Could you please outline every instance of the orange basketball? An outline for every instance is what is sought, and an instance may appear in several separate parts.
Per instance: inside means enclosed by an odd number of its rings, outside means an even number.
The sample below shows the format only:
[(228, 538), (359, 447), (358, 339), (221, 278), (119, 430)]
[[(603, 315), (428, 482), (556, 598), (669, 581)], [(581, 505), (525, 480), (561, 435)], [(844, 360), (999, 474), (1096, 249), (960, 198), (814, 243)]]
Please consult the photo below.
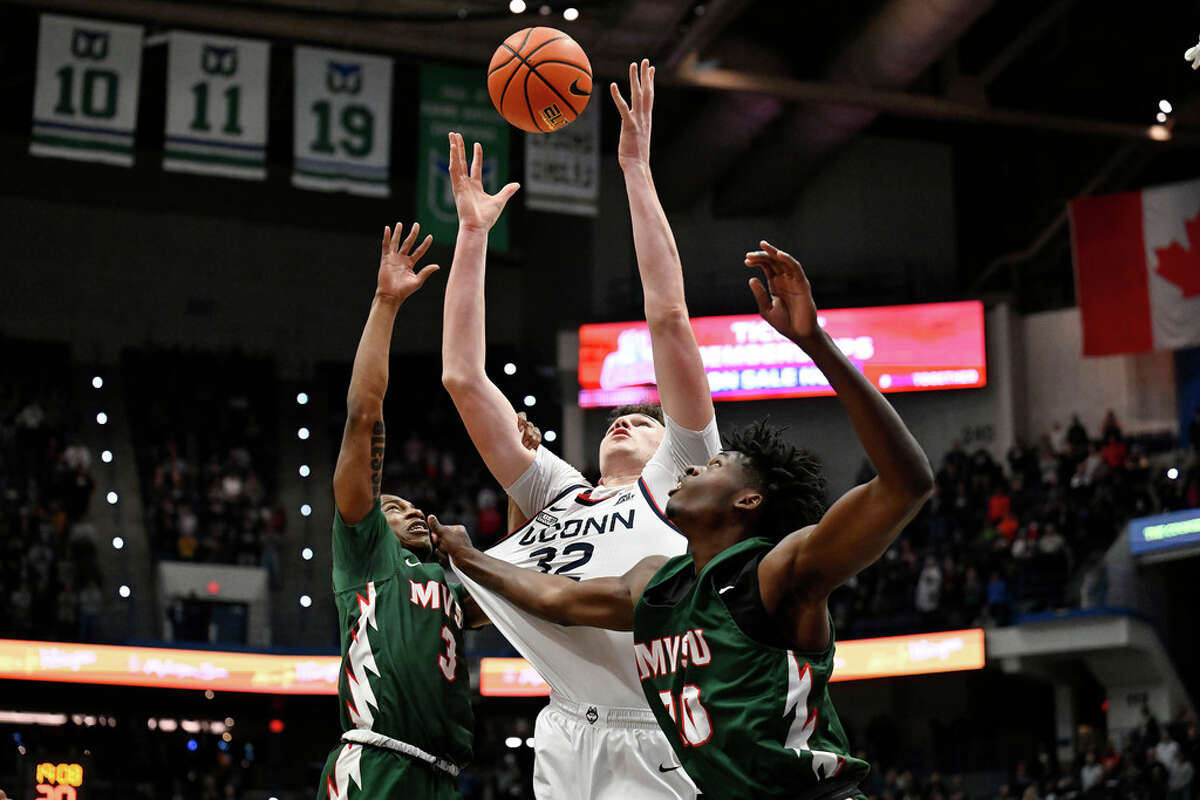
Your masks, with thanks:
[(568, 35), (556, 29), (545, 27), (532, 27), (516, 32), (506, 39), (496, 51), (488, 68), (487, 79), (489, 93), (495, 107), (509, 123), (525, 131), (539, 133), (559, 130), (572, 122), (586, 108), (592, 89), (592, 75), (589, 60), (581, 47)]

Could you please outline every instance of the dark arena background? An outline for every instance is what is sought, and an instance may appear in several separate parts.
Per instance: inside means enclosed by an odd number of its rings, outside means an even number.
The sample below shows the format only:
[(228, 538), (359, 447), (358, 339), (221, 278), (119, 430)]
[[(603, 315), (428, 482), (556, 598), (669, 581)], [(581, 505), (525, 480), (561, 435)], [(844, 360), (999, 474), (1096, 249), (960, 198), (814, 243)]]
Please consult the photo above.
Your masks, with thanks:
[[(1183, 56), (1200, 34), (1200, 4), (1175, 1), (811, 0), (25, 0), (0, 2), (0, 638), (0, 788), (12, 799), (297, 800), (314, 797), (325, 758), (338, 741), (338, 625), (331, 590), (332, 483), (354, 350), (373, 294), (382, 226), (420, 220), (442, 270), (403, 306), (392, 346), (384, 486), (467, 527), (481, 547), (505, 535), (505, 493), (484, 468), (441, 382), (442, 302), (456, 231), (444, 136), (451, 129), (486, 145), (485, 187), (523, 183), (490, 239), (487, 374), (543, 430), (543, 444), (594, 477), (609, 406), (651, 398), (641, 292), (616, 148), (620, 122), (607, 91), (635, 59), (650, 58), (658, 69), (652, 168), (683, 262), (688, 302), (722, 427), (767, 416), (823, 459), (832, 499), (873, 472), (821, 374), (765, 345), (741, 256), (767, 238), (800, 258), (837, 344), (888, 397), (927, 452), (937, 490), (880, 561), (831, 596), (839, 653), (832, 694), (854, 750), (873, 765), (862, 791), (878, 800), (1189, 800), (1197, 792), (1200, 580), (1200, 76)], [(476, 759), (458, 780), (465, 798), (532, 798), (533, 722), (549, 689), (497, 631), (468, 632)], [(488, 101), (484, 72), (498, 44), (533, 24), (563, 29), (586, 51), (597, 82), (587, 112), (563, 131), (531, 135), (507, 124)], [(240, 37), (240, 61), (213, 47), (196, 68), (182, 58), (214, 37)], [(374, 83), (322, 71), (325, 48), (357, 62)]]

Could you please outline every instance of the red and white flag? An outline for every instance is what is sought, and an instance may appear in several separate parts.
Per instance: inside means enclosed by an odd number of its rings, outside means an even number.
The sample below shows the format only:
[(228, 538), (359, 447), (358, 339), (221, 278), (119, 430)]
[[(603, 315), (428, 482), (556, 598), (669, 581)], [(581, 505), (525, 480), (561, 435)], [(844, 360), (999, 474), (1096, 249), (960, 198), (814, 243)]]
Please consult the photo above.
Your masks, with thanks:
[(1088, 356), (1175, 349), (1200, 344), (1200, 179), (1117, 194), (1075, 198), (1069, 205), (1077, 298), (1083, 325), (1083, 354)]

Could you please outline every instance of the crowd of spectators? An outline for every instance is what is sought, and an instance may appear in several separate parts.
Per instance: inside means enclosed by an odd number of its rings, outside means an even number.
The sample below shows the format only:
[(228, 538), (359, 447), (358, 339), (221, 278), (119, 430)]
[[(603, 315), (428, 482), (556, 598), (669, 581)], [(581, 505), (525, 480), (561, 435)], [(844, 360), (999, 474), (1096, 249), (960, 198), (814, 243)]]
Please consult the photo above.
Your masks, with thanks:
[(1085, 741), (1072, 759), (1061, 763), (1047, 746), (1039, 748), (1029, 757), (1016, 760), (1006, 769), (962, 773), (876, 765), (863, 788), (871, 800), (1192, 800), (1196, 795), (1196, 768), (1200, 761), (1200, 740), (1195, 719), (1161, 725), (1144, 709), (1142, 725), (1128, 734), (1120, 748), (1100, 742)]
[(276, 459), (275, 429), (267, 423), (275, 417), (276, 392), (273, 362), (236, 354), (198, 354), (176, 351), (131, 351), (122, 358), (130, 392), (129, 405), (138, 424), (130, 427), (138, 457), (148, 541), (157, 558), (176, 560), (271, 566), (287, 521), (285, 512), (275, 499)]
[(831, 605), (839, 632), (860, 635), (1009, 623), (1015, 616), (1071, 605), (1104, 605), (1104, 570), (1093, 570), (1128, 518), (1200, 505), (1200, 470), (1152, 471), (1146, 449), (1126, 438), (1111, 410), (1097, 435), (1091, 435), (1076, 415), (1065, 429), (1058, 423), (1034, 445), (1015, 444), (1001, 463), (982, 447), (970, 452), (958, 445), (946, 453), (937, 468), (935, 494), (881, 560), (835, 593)]
[(0, 637), (95, 641), (103, 603), (100, 571), (96, 562), (96, 532), (88, 517), (94, 488), (91, 453), (75, 437), (77, 419), (72, 402), (69, 352), (64, 348), (20, 343), (4, 361), (0, 378), (0, 615)]

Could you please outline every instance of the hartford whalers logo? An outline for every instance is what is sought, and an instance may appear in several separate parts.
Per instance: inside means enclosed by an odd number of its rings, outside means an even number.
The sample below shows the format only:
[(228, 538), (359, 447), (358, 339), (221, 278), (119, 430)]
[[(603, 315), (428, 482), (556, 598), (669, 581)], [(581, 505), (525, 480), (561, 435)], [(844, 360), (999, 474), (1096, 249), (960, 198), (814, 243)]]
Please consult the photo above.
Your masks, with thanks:
[[(449, 223), (457, 223), (457, 213), (449, 171), (448, 157), (441, 146), (431, 146), (427, 152), (429, 180), (427, 182), (426, 203), (436, 218)], [(485, 155), (483, 166), (482, 184), (487, 192), (492, 193), (497, 192), (497, 163), (495, 159)], [(446, 131), (441, 130), (436, 138), (445, 139)]]
[(362, 64), (346, 64), (333, 61), (328, 61), (327, 65), (326, 84), (331, 93), (356, 95), (362, 90)]
[(205, 74), (224, 76), (233, 76), (238, 70), (238, 56), (236, 47), (221, 47), (205, 44), (202, 49), (201, 56), (201, 69)]
[(93, 60), (103, 60), (108, 56), (109, 36), (108, 32), (102, 31), (93, 31), (80, 28), (76, 28), (73, 32), (71, 47), (72, 55), (78, 58)]

